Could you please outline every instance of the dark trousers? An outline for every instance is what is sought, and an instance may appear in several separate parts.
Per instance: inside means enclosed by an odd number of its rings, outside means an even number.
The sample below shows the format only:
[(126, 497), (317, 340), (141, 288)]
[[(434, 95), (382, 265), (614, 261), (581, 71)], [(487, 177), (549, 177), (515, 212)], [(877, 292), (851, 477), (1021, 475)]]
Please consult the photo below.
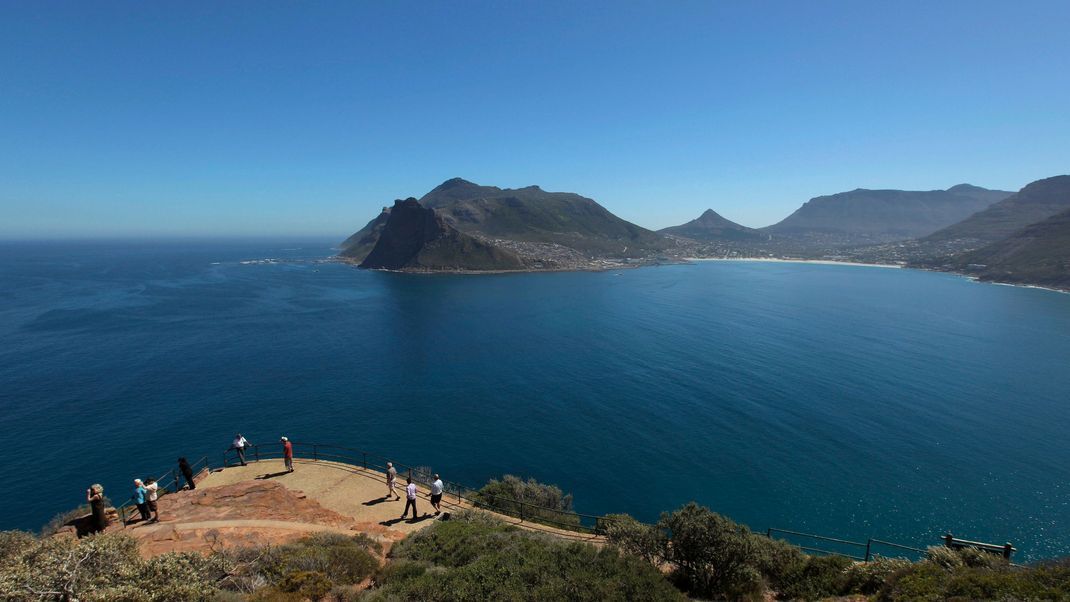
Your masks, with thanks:
[(136, 505), (137, 508), (143, 521), (147, 521), (151, 518), (151, 514), (148, 502), (144, 502)]
[(416, 506), (416, 499), (407, 499), (405, 509), (403, 513), (402, 518), (407, 516), (409, 508), (412, 507), (413, 516), (414, 520), (418, 516)]
[(190, 490), (196, 489), (194, 478), (192, 472), (183, 472), (184, 479), (185, 479), (188, 485)]
[(245, 451), (244, 447), (239, 447), (235, 449), (240, 462), (243, 466), (246, 464), (245, 457)]

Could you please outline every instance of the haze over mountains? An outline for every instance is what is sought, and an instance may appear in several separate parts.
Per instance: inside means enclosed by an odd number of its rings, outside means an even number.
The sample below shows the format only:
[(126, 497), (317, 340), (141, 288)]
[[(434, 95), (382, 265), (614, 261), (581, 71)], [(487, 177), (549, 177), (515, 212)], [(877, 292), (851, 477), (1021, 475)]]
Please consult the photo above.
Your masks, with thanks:
[(343, 242), (341, 255), (366, 267), (422, 271), (554, 270), (593, 269), (681, 260), (687, 257), (785, 257), (893, 263), (936, 269), (966, 271), (981, 278), (1069, 287), (1062, 278), (1070, 271), (1066, 233), (1070, 203), (1070, 176), (1057, 176), (1030, 184), (1017, 193), (961, 184), (941, 191), (857, 190), (813, 198), (779, 223), (755, 230), (726, 219), (710, 209), (691, 222), (653, 232), (619, 218), (593, 200), (574, 193), (544, 191), (536, 185), (512, 190), (480, 185), (458, 178), (448, 180), (420, 198), (397, 202)]
[(763, 229), (769, 233), (790, 236), (817, 234), (839, 235), (848, 238), (866, 237), (875, 240), (899, 240), (921, 237), (956, 223), (1014, 193), (1006, 191), (992, 190), (961, 183), (946, 190), (921, 191), (856, 189), (852, 191), (813, 198), (781, 222)]

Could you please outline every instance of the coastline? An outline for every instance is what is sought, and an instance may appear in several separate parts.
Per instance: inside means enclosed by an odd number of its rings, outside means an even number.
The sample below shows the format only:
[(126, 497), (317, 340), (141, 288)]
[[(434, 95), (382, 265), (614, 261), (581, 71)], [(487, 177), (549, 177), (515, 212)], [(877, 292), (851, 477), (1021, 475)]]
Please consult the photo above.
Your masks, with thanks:
[[(680, 265), (695, 262), (756, 262), (825, 265), (893, 269), (912, 269), (950, 274), (958, 276), (977, 283), (1041, 290), (1063, 294), (1070, 294), (1069, 290), (1033, 284), (1003, 282), (983, 279), (961, 272), (895, 264), (886, 264), (831, 260), (760, 257), (684, 257), (674, 261), (664, 261), (644, 263), (634, 263), (604, 266), (551, 268), (512, 270), (397, 270), (370, 268), (360, 268), (389, 273), (433, 275), (492, 275), (539, 273), (585, 272), (591, 273), (667, 265)], [(345, 258), (335, 256), (333, 260), (359, 268), (358, 262)]]
[(687, 257), (682, 259), (687, 262), (700, 261), (749, 262), (792, 263), (827, 265), (836, 265), (862, 267), (873, 267), (880, 268), (901, 269), (906, 266), (896, 264), (883, 264), (828, 260), (794, 259), (787, 259), (767, 257), (746, 258), (742, 257), (722, 258), (710, 257), (712, 258)]

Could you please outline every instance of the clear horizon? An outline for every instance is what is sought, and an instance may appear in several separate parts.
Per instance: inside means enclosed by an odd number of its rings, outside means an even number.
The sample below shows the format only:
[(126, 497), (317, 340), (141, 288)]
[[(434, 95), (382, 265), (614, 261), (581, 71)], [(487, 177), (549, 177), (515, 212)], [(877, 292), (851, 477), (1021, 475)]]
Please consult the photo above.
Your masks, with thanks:
[(128, 3), (62, 3), (0, 6), (0, 73), (6, 86), (0, 108), (0, 240), (272, 237), (341, 238), (361, 227), (396, 198), (418, 197), (451, 176), (509, 189), (532, 185), (589, 196), (622, 218), (651, 229), (684, 223), (710, 207), (728, 219), (756, 228), (778, 222), (812, 197), (860, 188), (934, 190), (962, 183), (1014, 191), (1037, 179), (1069, 173), (1070, 39), (1064, 32), (1070, 5), (1052, 1), (1013, 7), (994, 2), (882, 6), (840, 2), (805, 5), (777, 1), (760, 7), (684, 3), (676, 6), (552, 3), (385, 6), (326, 3), (263, 6), (250, 4), (165, 8)]

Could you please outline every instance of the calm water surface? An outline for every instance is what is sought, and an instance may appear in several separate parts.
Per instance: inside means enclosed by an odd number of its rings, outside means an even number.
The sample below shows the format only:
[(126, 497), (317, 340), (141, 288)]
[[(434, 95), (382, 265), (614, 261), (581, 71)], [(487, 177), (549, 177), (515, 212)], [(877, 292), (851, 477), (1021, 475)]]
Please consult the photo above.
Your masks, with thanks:
[(6, 445), (2, 528), (34, 528), (80, 501), (88, 484), (100, 481), (114, 500), (125, 499), (130, 478), (168, 470), (178, 455), (219, 457), (236, 430), (267, 444), (280, 436), (366, 448), (411, 464), (432, 466), (449, 479), (475, 485), (504, 473), (532, 476), (573, 491), (580, 512), (627, 512), (647, 520), (693, 499), (761, 531), (775, 526), (857, 539), (875, 537), (924, 547), (946, 530), (969, 538), (1015, 543), (1028, 559), (1070, 554), (1070, 295), (975, 283), (951, 275), (847, 266), (714, 262), (613, 272), (479, 276), (416, 276), (361, 271), (341, 264), (316, 262), (333, 254), (328, 244), (217, 243), (0, 245), (0, 434)]

